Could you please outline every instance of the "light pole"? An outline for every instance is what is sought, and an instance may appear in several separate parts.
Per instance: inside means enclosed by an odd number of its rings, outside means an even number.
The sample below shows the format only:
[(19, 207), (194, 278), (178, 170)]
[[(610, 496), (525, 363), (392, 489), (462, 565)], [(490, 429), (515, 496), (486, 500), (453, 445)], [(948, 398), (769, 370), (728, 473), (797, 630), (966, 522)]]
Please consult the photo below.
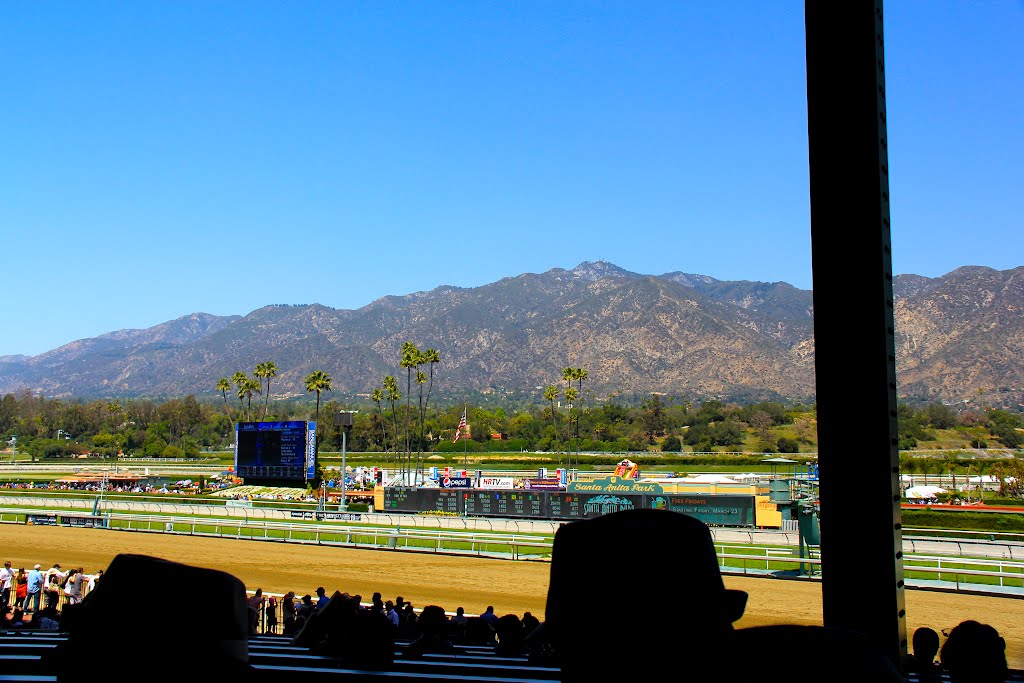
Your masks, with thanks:
[(334, 422), (337, 427), (341, 428), (342, 432), (342, 456), (341, 479), (341, 495), (339, 511), (347, 511), (346, 494), (346, 466), (347, 444), (347, 434), (351, 431), (353, 424), (353, 415), (359, 411), (339, 411), (335, 416)]

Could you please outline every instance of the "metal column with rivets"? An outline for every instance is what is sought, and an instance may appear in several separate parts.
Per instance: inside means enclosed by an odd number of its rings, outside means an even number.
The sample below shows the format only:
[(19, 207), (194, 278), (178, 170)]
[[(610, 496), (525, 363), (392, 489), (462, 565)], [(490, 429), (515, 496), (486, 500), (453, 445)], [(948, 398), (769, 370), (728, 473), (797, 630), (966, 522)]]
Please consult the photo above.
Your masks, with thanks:
[(882, 0), (805, 0), (805, 14), (810, 188), (817, 407), (819, 450), (823, 615), (825, 624), (866, 633), (895, 660), (907, 650), (898, 479), (897, 408), (884, 59)]

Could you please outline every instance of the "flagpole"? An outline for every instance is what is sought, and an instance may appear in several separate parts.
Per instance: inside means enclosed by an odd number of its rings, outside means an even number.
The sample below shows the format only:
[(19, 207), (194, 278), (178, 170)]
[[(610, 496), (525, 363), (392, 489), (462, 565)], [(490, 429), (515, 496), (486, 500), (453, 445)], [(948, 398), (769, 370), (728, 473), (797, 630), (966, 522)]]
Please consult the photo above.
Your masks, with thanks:
[[(465, 468), (467, 464), (468, 438), (464, 445), (464, 459), (463, 464)], [(464, 416), (466, 416), (468, 408), (468, 400), (464, 404)], [(468, 426), (468, 420), (467, 423)]]

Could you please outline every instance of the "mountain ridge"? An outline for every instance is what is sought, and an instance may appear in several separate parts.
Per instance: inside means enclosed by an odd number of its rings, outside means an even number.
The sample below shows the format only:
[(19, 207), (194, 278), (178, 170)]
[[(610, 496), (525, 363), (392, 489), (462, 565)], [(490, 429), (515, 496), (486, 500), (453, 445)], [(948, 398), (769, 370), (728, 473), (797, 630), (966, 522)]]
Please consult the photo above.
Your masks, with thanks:
[[(442, 358), (436, 390), (526, 390), (560, 381), (562, 366), (587, 367), (590, 388), (597, 393), (666, 391), (701, 398), (729, 398), (813, 400), (813, 294), (784, 282), (728, 281), (677, 271), (656, 275), (635, 273), (603, 260), (537, 273), (524, 273), (470, 289), (445, 284), (428, 291), (380, 297), (357, 309), (335, 309), (321, 304), (267, 305), (245, 315), (217, 316), (198, 312), (145, 329), (119, 330), (67, 344), (35, 356), (0, 356), (0, 394), (26, 389), (52, 396), (124, 396), (213, 395), (217, 378), (271, 359), (280, 367), (272, 388), (275, 395), (304, 394), (303, 377), (318, 368), (330, 372), (338, 393), (364, 393), (379, 385), (383, 374), (399, 374), (399, 349), (404, 340), (438, 349)], [(985, 391), (1011, 401), (1023, 401), (1024, 367), (1024, 267), (1004, 271), (966, 265), (935, 279), (912, 274), (896, 276), (897, 364), (901, 395), (926, 400), (969, 400)]]

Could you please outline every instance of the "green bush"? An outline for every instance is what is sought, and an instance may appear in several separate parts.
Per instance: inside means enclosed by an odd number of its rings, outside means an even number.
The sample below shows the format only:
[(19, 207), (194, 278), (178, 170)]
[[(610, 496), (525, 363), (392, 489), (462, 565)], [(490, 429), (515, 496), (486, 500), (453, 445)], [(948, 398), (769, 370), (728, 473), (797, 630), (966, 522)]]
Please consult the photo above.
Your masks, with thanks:
[(1010, 532), (1024, 532), (1024, 515), (1014, 514), (986, 513), (957, 511), (937, 511), (929, 509), (925, 510), (903, 510), (903, 527), (915, 527), (966, 530)]
[(796, 440), (785, 437), (780, 437), (777, 445), (779, 453), (794, 454), (799, 452), (799, 444)]
[(667, 436), (661, 444), (661, 451), (666, 452), (677, 452), (681, 451), (682, 445), (679, 438), (675, 436)]

